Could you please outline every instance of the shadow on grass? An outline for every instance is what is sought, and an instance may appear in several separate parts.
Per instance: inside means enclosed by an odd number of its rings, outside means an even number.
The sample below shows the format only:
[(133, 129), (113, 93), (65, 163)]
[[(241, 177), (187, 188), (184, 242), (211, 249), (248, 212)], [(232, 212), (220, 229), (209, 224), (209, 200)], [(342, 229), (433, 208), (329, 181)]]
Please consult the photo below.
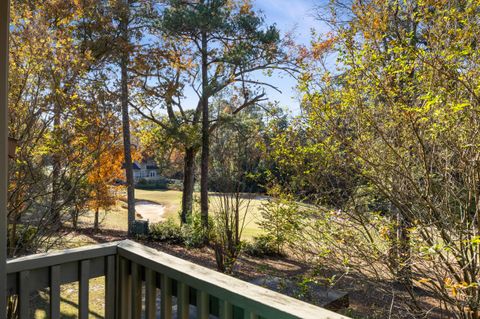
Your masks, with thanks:
[[(49, 309), (50, 305), (48, 293), (48, 289), (37, 292), (33, 295), (31, 300), (32, 310), (40, 310), (44, 312), (45, 316), (43, 317), (35, 315), (35, 312), (32, 311), (32, 318), (49, 318), (50, 313)], [(61, 299), (60, 319), (75, 319), (79, 318), (78, 313), (77, 315), (68, 313), (65, 309), (61, 308), (65, 304), (73, 308), (78, 312), (79, 309), (78, 304), (61, 296), (60, 301)], [(89, 318), (98, 319), (104, 319), (103, 315), (89, 309)]]

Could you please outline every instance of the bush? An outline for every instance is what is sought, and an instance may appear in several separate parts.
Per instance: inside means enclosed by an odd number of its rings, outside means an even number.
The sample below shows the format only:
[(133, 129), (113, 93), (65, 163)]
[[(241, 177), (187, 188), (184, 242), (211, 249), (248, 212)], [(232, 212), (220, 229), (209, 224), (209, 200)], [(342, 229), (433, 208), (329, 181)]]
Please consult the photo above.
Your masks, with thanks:
[(165, 179), (163, 179), (155, 181), (148, 181), (144, 179), (141, 179), (135, 186), (136, 188), (146, 190), (156, 190), (161, 189), (159, 190), (164, 190), (168, 189), (168, 181)]
[(243, 250), (248, 255), (255, 257), (275, 256), (279, 256), (279, 255), (276, 243), (273, 237), (268, 235), (261, 235), (253, 238), (253, 242), (245, 242)]
[[(163, 222), (150, 225), (150, 239), (175, 244), (182, 244), (189, 248), (194, 248), (203, 247), (205, 243), (204, 240), (204, 230), (202, 226), (200, 214), (192, 214), (188, 223), (180, 226), (172, 217)], [(211, 233), (207, 234), (207, 238), (211, 238)]]
[(154, 240), (165, 242), (173, 243), (175, 244), (179, 244), (183, 242), (182, 230), (179, 224), (173, 219), (169, 218), (164, 222), (157, 223), (150, 226), (150, 237)]
[(34, 253), (36, 244), (35, 243), (36, 237), (38, 233), (38, 228), (32, 226), (21, 224), (17, 224), (15, 238), (15, 242), (12, 243), (12, 237), (11, 237), (13, 230), (13, 226), (9, 224), (9, 235), (7, 238), (7, 243), (8, 247), (14, 247), (15, 251), (17, 255), (29, 253)]
[[(205, 235), (205, 231), (202, 225), (201, 218), (200, 214), (196, 213), (191, 214), (189, 222), (186, 224), (182, 225), (181, 230), (181, 234), (184, 243), (186, 247), (192, 248), (196, 248), (204, 246), (205, 242), (204, 240), (206, 236), (206, 238), (211, 238), (210, 234)], [(211, 222), (209, 219), (209, 223), (211, 226)], [(213, 229), (210, 226), (209, 229)]]
[(167, 188), (170, 190), (184, 191), (183, 190), (183, 181), (181, 180), (169, 179), (167, 184)]
[(276, 251), (277, 256), (278, 255), (282, 254), (285, 246), (295, 241), (295, 236), (301, 229), (301, 224), (305, 217), (300, 208), (291, 195), (286, 194), (280, 191), (279, 187), (275, 187), (270, 190), (270, 193), (273, 197), (261, 206), (260, 211), (262, 218), (260, 225), (263, 231), (266, 233), (267, 237), (260, 239), (264, 242), (268, 237)]

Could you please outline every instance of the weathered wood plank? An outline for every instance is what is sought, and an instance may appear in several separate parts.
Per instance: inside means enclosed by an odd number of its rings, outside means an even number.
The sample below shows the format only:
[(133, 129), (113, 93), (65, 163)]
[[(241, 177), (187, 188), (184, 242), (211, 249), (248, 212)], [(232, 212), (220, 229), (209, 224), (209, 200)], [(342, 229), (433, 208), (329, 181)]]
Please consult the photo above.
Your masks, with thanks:
[(163, 273), (161, 276), (161, 319), (171, 319), (172, 317), (172, 280), (165, 275)]
[(203, 291), (197, 290), (197, 318), (202, 319), (208, 319), (209, 317), (209, 295)]
[(52, 266), (50, 270), (50, 318), (55, 319), (60, 319), (60, 293), (61, 271), (61, 265)]
[(128, 269), (128, 262), (125, 258), (120, 258), (120, 262), (119, 283), (119, 290), (116, 291), (120, 294), (119, 299), (120, 319), (126, 319), (131, 318), (131, 292), (130, 286), (131, 282), (130, 277), (131, 279)]
[(144, 266), (175, 280), (186, 283), (193, 288), (198, 289), (223, 300), (227, 300), (232, 304), (244, 309), (255, 309), (256, 315), (266, 318), (275, 318), (282, 319), (294, 318), (317, 319), (327, 318), (332, 319), (348, 318), (347, 317), (278, 293), (211, 270), (206, 268), (128, 240), (119, 243), (118, 250), (119, 255), (132, 260)]
[(140, 268), (138, 264), (132, 261), (131, 266), (131, 274), (132, 286), (131, 284), (132, 291), (131, 296), (132, 294), (132, 309), (134, 318), (141, 318), (142, 308), (142, 280), (140, 272)]
[(244, 309), (244, 319), (258, 319), (258, 316), (254, 313), (248, 310)]
[(220, 301), (220, 307), (219, 312), (220, 319), (232, 319), (233, 317), (233, 307), (231, 303), (227, 301), (221, 300)]
[(145, 307), (146, 315), (146, 319), (156, 319), (156, 299), (157, 295), (156, 292), (157, 288), (156, 287), (156, 273), (150, 269), (146, 269), (145, 274), (145, 293), (146, 295), (145, 300), (146, 304)]
[[(30, 286), (31, 291), (41, 290), (50, 287), (50, 270), (51, 266), (43, 268), (40, 268), (29, 270)], [(60, 285), (79, 281), (79, 276), (80, 272), (79, 270), (80, 264), (78, 260), (77, 261), (64, 264), (61, 264), (61, 268)], [(98, 257), (90, 260), (90, 279), (100, 277), (105, 275), (105, 257)], [(18, 273), (10, 273), (7, 279), (8, 283), (7, 282), (8, 291), (12, 294), (17, 294), (19, 290), (18, 279)]]
[(19, 315), (20, 319), (29, 319), (30, 317), (30, 284), (29, 271), (21, 271), (19, 274), (19, 287), (20, 285), (19, 294)]
[[(107, 298), (116, 299), (110, 310), (114, 314), (112, 318), (137, 318), (138, 306), (141, 302), (135, 302), (132, 293), (138, 289), (133, 287), (132, 277), (137, 286), (141, 286), (141, 272), (137, 271), (143, 267), (155, 274), (161, 274), (160, 283), (161, 290), (162, 319), (172, 319), (172, 280), (179, 282), (178, 303), (179, 318), (188, 318), (189, 308), (189, 287), (195, 288), (199, 292), (198, 299), (198, 318), (208, 318), (208, 299), (229, 301), (226, 303), (220, 302), (221, 318), (232, 318), (232, 304), (241, 309), (255, 310), (253, 315), (247, 311), (244, 317), (249, 319), (266, 318), (288, 319), (292, 318), (319, 319), (333, 319), (348, 318), (335, 313), (242, 281), (180, 259), (130, 241), (125, 241), (118, 243), (112, 243), (107, 246), (93, 246), (94, 251), (89, 253), (88, 248), (69, 250), (66, 257), (58, 255), (63, 253), (32, 256), (9, 261), (10, 281), (15, 282), (19, 295), (28, 296), (20, 305), (21, 318), (29, 318), (28, 300), (30, 291), (34, 290), (30, 284), (40, 278), (49, 286), (54, 281), (54, 277), (60, 277), (60, 284), (65, 280), (70, 280), (76, 277), (80, 282), (80, 318), (88, 317), (88, 281), (94, 273), (113, 273), (110, 284), (106, 283), (106, 311), (110, 304)], [(61, 265), (61, 272), (52, 276), (50, 267)], [(115, 287), (114, 298), (107, 292)], [(153, 317), (153, 310), (149, 310), (147, 318)], [(136, 266), (130, 267), (130, 260), (135, 261)], [(137, 312), (132, 313), (132, 302)], [(158, 278), (152, 279), (148, 282), (156, 282)], [(89, 261), (87, 256), (95, 256)], [(109, 265), (108, 259), (115, 261)], [(97, 264), (98, 260), (103, 260), (102, 264)], [(155, 288), (145, 288), (153, 292)]]
[(18, 258), (7, 261), (7, 273), (14, 273), (26, 270), (31, 270), (41, 268), (50, 267), (56, 265), (64, 264), (81, 260), (91, 259), (111, 255), (115, 255), (117, 252), (117, 247), (120, 242), (111, 242), (113, 243), (100, 244), (71, 249), (41, 254), (37, 254)]
[(188, 286), (184, 283), (182, 282), (178, 282), (177, 305), (177, 319), (189, 319), (189, 290)]
[(80, 263), (79, 296), (79, 319), (88, 319), (89, 311), (89, 291), (90, 269), (90, 260), (82, 260)]
[(7, 244), (8, 222), (7, 223), (8, 210), (7, 206), (8, 200), (8, 178), (9, 174), (8, 169), (8, 133), (9, 129), (8, 92), (9, 44), (10, 18), (10, 0), (2, 0), (0, 3), (0, 47), (2, 48), (0, 51), (0, 235), (1, 233), (0, 242), (0, 308), (3, 312), (6, 308), (6, 294), (7, 290), (6, 283), (6, 276)]
[(105, 286), (105, 319), (115, 319), (115, 312), (116, 300), (115, 296), (116, 292), (116, 271), (115, 256), (107, 256), (106, 259), (106, 263)]

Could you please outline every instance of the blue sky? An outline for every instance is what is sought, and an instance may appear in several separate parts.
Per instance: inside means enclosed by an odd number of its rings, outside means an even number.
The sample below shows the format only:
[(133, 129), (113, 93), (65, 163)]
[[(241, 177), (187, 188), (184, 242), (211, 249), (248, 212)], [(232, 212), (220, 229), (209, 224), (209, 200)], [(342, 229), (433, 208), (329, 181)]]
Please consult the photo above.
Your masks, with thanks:
[(251, 2), (255, 8), (263, 12), (266, 18), (267, 24), (276, 24), (279, 29), (285, 32), (295, 29), (296, 31), (297, 39), (300, 43), (307, 44), (310, 39), (310, 28), (319, 28), (319, 22), (314, 17), (314, 9), (321, 1), (311, 0), (255, 0)]
[[(297, 43), (308, 45), (310, 41), (312, 28), (320, 32), (324, 31), (325, 27), (314, 17), (314, 10), (321, 1), (317, 0), (253, 0), (252, 3), (255, 8), (262, 11), (265, 16), (267, 24), (275, 24), (283, 34), (287, 32), (294, 31), (295, 39)], [(273, 101), (279, 101), (281, 106), (287, 108), (294, 114), (299, 113), (299, 106), (298, 95), (295, 89), (296, 81), (291, 78), (276, 74), (268, 79), (271, 83), (277, 85), (283, 93), (279, 93), (273, 90), (268, 90), (269, 99)]]
[[(319, 32), (326, 31), (325, 26), (315, 19), (314, 14), (314, 8), (325, 0), (252, 0), (252, 4), (255, 10), (259, 10), (264, 14), (266, 21), (266, 25), (270, 25), (275, 24), (282, 34), (293, 31), (295, 41), (301, 44), (308, 45), (310, 41), (312, 28)], [(297, 115), (300, 111), (298, 94), (295, 89), (296, 80), (284, 73), (277, 72), (270, 77), (265, 77), (262, 75), (255, 75), (260, 79), (269, 83), (279, 88), (282, 93), (269, 88), (265, 89), (270, 101), (278, 101), (281, 107), (289, 110), (292, 115)], [(193, 90), (187, 89), (185, 102), (193, 108), (199, 100)]]

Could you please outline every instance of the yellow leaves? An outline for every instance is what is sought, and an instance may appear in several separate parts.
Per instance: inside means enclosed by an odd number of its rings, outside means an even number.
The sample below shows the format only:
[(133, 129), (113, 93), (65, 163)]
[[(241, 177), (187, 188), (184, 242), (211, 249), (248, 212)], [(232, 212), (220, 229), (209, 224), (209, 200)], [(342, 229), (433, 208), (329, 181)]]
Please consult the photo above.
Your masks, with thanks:
[(383, 226), (379, 229), (379, 233), (382, 238), (382, 239), (386, 240), (390, 240), (391, 238), (391, 227), (387, 226)]
[(454, 103), (452, 106), (452, 111), (454, 112), (458, 112), (463, 111), (463, 110), (471, 105), (471, 104), (467, 102), (465, 103)]
[(425, 284), (431, 282), (432, 280), (428, 278), (422, 278), (416, 281), (420, 284)]
[(67, 25), (71, 22), (71, 18), (69, 17), (64, 17), (63, 19), (59, 19), (56, 24), (58, 28), (59, 27), (65, 26)]
[(252, 8), (251, 1), (249, 0), (244, 0), (240, 8), (240, 14), (248, 14), (252, 12)]
[(444, 280), (444, 284), (447, 289), (449, 289), (453, 297), (457, 297), (459, 293), (460, 293), (466, 289), (471, 288), (477, 288), (479, 284), (475, 283), (468, 283), (464, 281), (457, 283), (451, 278), (445, 278)]
[(330, 37), (323, 41), (319, 41), (313, 44), (312, 47), (312, 55), (314, 59), (318, 59), (323, 55), (330, 49), (331, 49), (335, 42), (335, 37), (331, 36)]

